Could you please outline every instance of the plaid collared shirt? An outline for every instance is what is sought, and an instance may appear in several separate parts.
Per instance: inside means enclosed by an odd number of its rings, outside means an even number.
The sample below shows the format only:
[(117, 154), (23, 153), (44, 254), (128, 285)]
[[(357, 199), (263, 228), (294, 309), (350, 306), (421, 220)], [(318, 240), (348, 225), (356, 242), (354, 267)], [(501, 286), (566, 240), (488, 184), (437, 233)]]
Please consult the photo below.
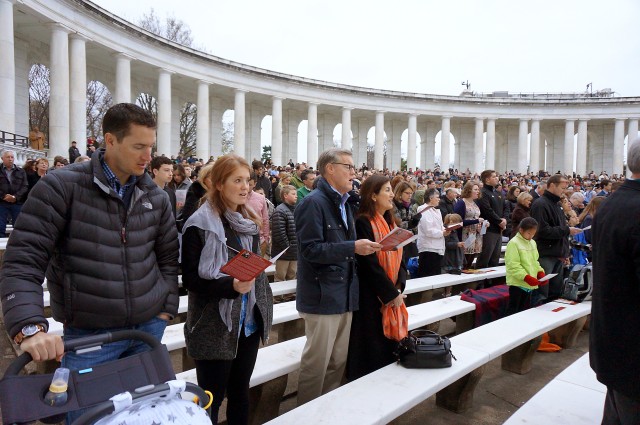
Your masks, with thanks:
[(120, 198), (123, 198), (125, 194), (130, 187), (136, 183), (137, 179), (136, 175), (131, 175), (129, 179), (125, 185), (121, 185), (119, 180), (104, 160), (104, 157), (101, 157), (100, 160), (102, 167), (108, 182), (111, 188), (113, 188)]

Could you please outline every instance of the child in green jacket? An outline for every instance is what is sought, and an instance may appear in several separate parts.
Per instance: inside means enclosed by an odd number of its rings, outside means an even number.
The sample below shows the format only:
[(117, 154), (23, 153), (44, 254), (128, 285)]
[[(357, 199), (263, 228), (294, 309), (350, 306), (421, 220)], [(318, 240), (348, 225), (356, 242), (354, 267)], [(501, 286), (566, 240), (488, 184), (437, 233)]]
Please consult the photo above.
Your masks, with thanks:
[(536, 233), (538, 226), (537, 221), (530, 217), (526, 217), (520, 223), (517, 234), (508, 243), (505, 255), (506, 273), (506, 281), (509, 288), (509, 301), (507, 309), (507, 316), (524, 310), (531, 307), (532, 293), (541, 285), (546, 285), (548, 281), (541, 282), (538, 280), (545, 276), (544, 270), (539, 263), (539, 256), (536, 243), (533, 239)]

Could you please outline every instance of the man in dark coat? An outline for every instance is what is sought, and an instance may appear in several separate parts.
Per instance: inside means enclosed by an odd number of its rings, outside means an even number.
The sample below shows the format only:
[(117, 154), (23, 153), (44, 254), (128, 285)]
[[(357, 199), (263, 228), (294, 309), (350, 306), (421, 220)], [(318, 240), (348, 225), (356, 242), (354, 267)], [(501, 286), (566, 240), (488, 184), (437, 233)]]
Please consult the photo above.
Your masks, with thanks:
[(346, 364), (352, 316), (352, 312), (358, 308), (358, 281), (355, 264), (355, 254), (368, 255), (380, 250), (382, 245), (365, 239), (356, 240), (354, 219), (347, 202), (355, 173), (351, 151), (333, 148), (321, 153), (317, 163), (321, 178), (317, 179), (317, 188), (304, 198), (294, 211), (298, 248), (298, 268), (296, 307), (305, 322), (306, 341), (301, 360), (298, 389), (298, 405), (303, 404), (340, 386)]
[(69, 164), (73, 164), (77, 158), (81, 156), (79, 149), (78, 150), (76, 141), (72, 141), (71, 146), (68, 151), (69, 153)]
[(549, 285), (540, 286), (537, 292), (545, 298), (552, 299), (560, 297), (564, 278), (564, 266), (568, 264), (570, 251), (569, 236), (582, 232), (582, 230), (568, 225), (567, 219), (560, 204), (561, 197), (568, 186), (568, 180), (559, 174), (555, 174), (547, 180), (547, 188), (542, 196), (532, 204), (530, 214), (538, 223), (538, 230), (535, 237), (539, 254), (539, 262), (547, 274), (553, 273), (558, 275), (549, 281)]
[(637, 337), (637, 331), (640, 327), (640, 140), (636, 139), (628, 150), (627, 163), (632, 176), (599, 207), (592, 226), (593, 242), (593, 280), (594, 284), (590, 330), (590, 363), (600, 382), (607, 386), (607, 393), (602, 424), (640, 424), (640, 366), (640, 344)]
[(486, 170), (481, 173), (481, 180), (483, 184), (480, 197), (476, 202), (480, 210), (480, 217), (489, 222), (489, 226), (483, 236), (483, 243), (482, 250), (477, 259), (476, 266), (478, 268), (495, 267), (499, 265), (499, 260), (501, 252), (502, 240), (502, 232), (506, 227), (506, 221), (503, 217), (503, 210), (504, 206), (502, 196), (494, 188), (500, 183), (495, 170)]
[[(32, 190), (8, 243), (0, 276), (0, 292), (6, 330), (23, 351), (30, 353), (35, 361), (60, 359), (63, 353), (62, 337), (48, 334), (42, 295), (42, 285), (46, 272), (53, 319), (64, 323), (64, 341), (84, 336), (121, 329), (134, 329), (149, 333), (161, 340), (168, 320), (178, 313), (178, 247), (177, 232), (168, 196), (145, 172), (155, 142), (156, 124), (150, 113), (135, 105), (122, 103), (113, 106), (106, 112), (103, 123), (106, 150), (96, 151), (91, 160), (55, 170), (43, 177)], [(63, 366), (73, 370), (87, 369), (104, 362), (148, 350), (148, 345), (137, 341), (120, 341), (104, 345), (99, 352), (68, 352), (62, 359)]]
[(442, 215), (443, 221), (447, 214), (454, 214), (454, 204), (456, 200), (457, 194), (457, 190), (453, 187), (449, 187), (445, 192), (445, 193), (440, 199), (438, 207)]
[(265, 170), (264, 166), (262, 162), (258, 160), (254, 160), (252, 163), (252, 168), (256, 175), (256, 188), (262, 188), (264, 191), (264, 197), (272, 202), (274, 202), (273, 196), (272, 191), (273, 193), (271, 182), (269, 177), (265, 175)]
[(2, 163), (0, 170), (0, 237), (5, 237), (6, 231), (6, 224), (8, 216), (11, 215), (14, 226), (21, 211), (22, 205), (25, 200), (28, 190), (28, 182), (25, 170), (14, 165), (15, 153), (9, 150), (2, 151)]

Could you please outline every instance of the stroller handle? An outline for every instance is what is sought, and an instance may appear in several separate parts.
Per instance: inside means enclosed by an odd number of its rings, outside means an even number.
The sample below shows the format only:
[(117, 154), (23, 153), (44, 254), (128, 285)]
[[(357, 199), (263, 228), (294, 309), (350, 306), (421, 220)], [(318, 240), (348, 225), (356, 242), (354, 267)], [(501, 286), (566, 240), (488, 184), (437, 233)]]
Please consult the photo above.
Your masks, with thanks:
[[(154, 349), (161, 346), (161, 342), (148, 333), (136, 330), (119, 330), (121, 331), (107, 332), (97, 335), (92, 335), (67, 341), (64, 341), (64, 351), (68, 352), (100, 346), (112, 342), (132, 339), (142, 341)], [(32, 361), (31, 355), (25, 352), (16, 358), (8, 367), (5, 372), (4, 377), (16, 375), (28, 364)]]

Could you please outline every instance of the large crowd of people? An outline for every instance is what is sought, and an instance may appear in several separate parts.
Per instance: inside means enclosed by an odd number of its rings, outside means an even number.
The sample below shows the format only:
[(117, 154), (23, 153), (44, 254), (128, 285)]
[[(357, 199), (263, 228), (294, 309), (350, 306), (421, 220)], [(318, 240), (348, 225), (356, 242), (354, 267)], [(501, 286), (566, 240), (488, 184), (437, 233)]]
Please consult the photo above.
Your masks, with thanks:
[[(317, 165), (292, 162), (279, 165), (230, 154), (204, 161), (193, 157), (152, 155), (156, 124), (148, 113), (132, 104), (117, 104), (104, 117), (104, 147), (96, 149), (94, 142), (84, 157), (73, 144), (69, 160), (57, 158), (51, 172), (46, 160), (29, 161), (23, 168), (15, 167), (13, 152), (3, 151), (0, 178), (0, 235), (10, 215), (15, 226), (8, 243), (0, 278), (0, 289), (6, 330), (35, 360), (60, 359), (71, 368), (84, 368), (145, 349), (135, 344), (119, 343), (103, 353), (63, 354), (62, 339), (46, 333), (47, 323), (42, 306), (41, 285), (46, 273), (54, 319), (64, 323), (64, 338), (75, 338), (95, 332), (127, 328), (142, 329), (161, 339), (167, 321), (176, 315), (179, 266), (189, 298), (185, 337), (188, 354), (195, 359), (198, 384), (214, 394), (212, 422), (217, 423), (218, 411), (226, 394), (228, 424), (248, 424), (249, 400), (248, 389), (260, 342), (267, 344), (272, 323), (274, 298), (264, 272), (251, 281), (240, 281), (221, 272), (221, 267), (244, 248), (267, 258), (285, 252), (276, 262), (275, 281), (297, 279), (296, 307), (304, 321), (306, 340), (299, 371), (298, 404), (303, 404), (339, 386), (345, 377), (351, 381), (393, 362), (395, 342), (383, 336), (381, 305), (402, 306), (406, 279), (498, 266), (503, 244), (508, 243), (505, 255), (510, 314), (561, 297), (565, 270), (574, 262), (591, 260), (572, 256), (570, 241), (574, 238), (594, 246), (594, 268), (610, 260), (596, 247), (610, 240), (598, 222), (602, 211), (615, 207), (606, 198), (621, 199), (615, 192), (624, 191), (628, 203), (638, 198), (640, 173), (639, 142), (630, 147), (629, 165), (633, 178), (592, 172), (585, 176), (543, 172), (527, 173), (441, 169), (391, 171), (356, 167), (350, 151), (336, 148), (320, 153)], [(609, 415), (638, 405), (638, 382), (619, 384), (620, 376), (594, 361), (598, 376), (610, 387)], [(627, 295), (637, 302), (639, 243), (637, 201), (628, 211), (631, 227), (620, 242), (634, 255), (618, 274), (636, 283)], [(416, 241), (396, 250), (382, 251), (380, 241), (398, 226), (417, 235)], [(603, 318), (613, 306), (602, 300), (595, 329), (609, 333), (611, 325)], [(606, 354), (597, 333), (591, 341), (599, 357)], [(602, 281), (593, 295), (611, 290), (600, 270)], [(451, 287), (443, 290), (442, 298), (454, 293)], [(294, 299), (292, 295), (274, 299), (278, 302)], [(615, 228), (609, 215), (601, 220)], [(637, 322), (637, 310), (627, 312)]]

